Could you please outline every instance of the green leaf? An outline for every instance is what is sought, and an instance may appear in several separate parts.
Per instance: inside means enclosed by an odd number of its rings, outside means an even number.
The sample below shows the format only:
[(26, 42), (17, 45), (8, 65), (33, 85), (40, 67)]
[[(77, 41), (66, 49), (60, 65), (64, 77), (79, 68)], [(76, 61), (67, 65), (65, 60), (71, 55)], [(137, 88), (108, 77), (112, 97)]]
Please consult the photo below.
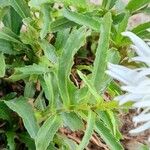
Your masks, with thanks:
[(86, 28), (80, 28), (80, 29), (73, 31), (70, 35), (63, 49), (62, 55), (59, 60), (58, 71), (58, 83), (61, 96), (65, 106), (69, 106), (70, 105), (70, 101), (68, 89), (68, 83), (70, 79), (69, 78), (71, 70), (72, 64), (73, 66), (73, 58), (75, 54), (84, 43), (86, 39), (86, 37), (88, 33), (85, 29)]
[(86, 148), (87, 144), (88, 144), (93, 132), (95, 124), (95, 114), (90, 110), (88, 113), (87, 123), (87, 127), (82, 140), (77, 149), (78, 150), (84, 150), (82, 149)]
[(61, 17), (57, 19), (50, 24), (50, 30), (49, 28), (50, 32), (52, 32), (63, 31), (64, 29), (73, 27), (77, 24), (63, 17)]
[(67, 40), (69, 36), (70, 29), (68, 28), (69, 29), (65, 29), (61, 31), (57, 32), (57, 35), (55, 45), (56, 51), (61, 51), (65, 44), (65, 43)]
[(3, 101), (0, 101), (0, 118), (4, 120), (7, 120), (10, 124), (12, 121), (12, 117), (11, 119), (12, 115), (11, 117), (11, 111)]
[(84, 124), (82, 120), (78, 115), (77, 117), (77, 114), (73, 112), (69, 112), (71, 113), (63, 113), (62, 116), (65, 126), (68, 126), (72, 131), (83, 130), (84, 128)]
[(30, 135), (25, 132), (17, 134), (19, 138), (19, 140), (25, 144), (28, 148), (28, 150), (36, 150), (35, 145), (35, 144), (34, 140), (29, 136)]
[(35, 140), (36, 148), (36, 150), (46, 150), (50, 143), (53, 139), (54, 136), (61, 125), (61, 120), (60, 116), (52, 116), (48, 118), (40, 128), (38, 132), (37, 136)]
[(35, 75), (43, 74), (49, 72), (49, 69), (47, 67), (35, 64), (27, 66), (24, 67), (16, 68), (15, 67), (16, 72), (19, 72), (24, 74), (25, 75), (37, 74)]
[(30, 10), (25, 0), (9, 0), (10, 2), (10, 4), (21, 17), (24, 18), (30, 17)]
[[(111, 48), (108, 52), (107, 62), (111, 62), (112, 63), (118, 64), (121, 58), (120, 59), (120, 55), (118, 51), (117, 50), (112, 48), (112, 50)], [(101, 84), (100, 86), (99, 84), (100, 90), (101, 88), (100, 93), (104, 93), (105, 91), (109, 85), (109, 84), (113, 79), (111, 77), (106, 74), (105, 74), (103, 82)]]
[(133, 32), (138, 35), (139, 34), (147, 29), (149, 29), (150, 27), (150, 21), (139, 25), (132, 29), (132, 33)]
[(125, 15), (122, 21), (118, 24), (117, 29), (117, 33), (115, 41), (116, 43), (121, 45), (121, 40), (122, 42), (123, 36), (120, 34), (125, 31), (127, 27), (129, 18), (130, 16), (129, 12), (125, 12)]
[(0, 77), (4, 77), (5, 75), (5, 71), (6, 67), (4, 54), (1, 52), (0, 53)]
[(5, 53), (3, 54), (15, 55), (19, 53), (20, 52), (15, 51), (13, 48), (12, 44), (9, 42), (5, 40), (0, 39), (0, 52)]
[(15, 146), (15, 141), (14, 140), (15, 136), (15, 132), (8, 131), (6, 132), (7, 140), (7, 144), (9, 148), (9, 150), (15, 150), (16, 149)]
[(15, 43), (19, 43), (20, 44), (21, 43), (17, 35), (8, 28), (5, 27), (4, 26), (0, 32), (0, 39), (7, 40), (5, 41), (10, 41)]
[(86, 0), (76, 0), (76, 2), (73, 1), (75, 0), (31, 0), (29, 3), (30, 6), (33, 7), (38, 8), (39, 9), (42, 4), (47, 3), (52, 3), (57, 2), (58, 3), (62, 3), (67, 6), (69, 5), (70, 7), (70, 5), (81, 8), (87, 8), (88, 5), (86, 4), (88, 4)]
[(49, 101), (52, 109), (54, 106), (54, 95), (52, 82), (52, 78), (50, 73), (48, 74), (44, 74), (44, 80), (46, 87), (44, 88), (46, 88), (44, 92), (45, 92), (48, 97), (48, 98)]
[(46, 40), (42, 40), (42, 42), (40, 42), (40, 45), (43, 50), (45, 55), (52, 63), (56, 63), (57, 61), (57, 57), (55, 49), (56, 48), (47, 41)]
[(45, 38), (45, 37), (49, 31), (50, 26), (52, 19), (50, 14), (51, 10), (50, 5), (49, 6), (46, 2), (46, 4), (44, 4), (41, 6), (41, 10), (43, 15), (43, 23), (42, 28), (40, 34), (41, 39)]
[(95, 97), (98, 102), (104, 101), (103, 100), (101, 97), (97, 92), (95, 88), (91, 82), (91, 81), (87, 79), (87, 78), (81, 71), (77, 70), (78, 74), (80, 77), (88, 87), (89, 90), (91, 94)]
[(150, 0), (130, 0), (126, 7), (126, 9), (130, 11), (131, 12), (133, 12), (137, 10), (138, 9), (139, 9), (145, 5), (149, 4), (150, 2)]
[(109, 129), (104, 125), (104, 123), (99, 120), (96, 120), (96, 124), (95, 129), (98, 134), (99, 134), (109, 147), (111, 150), (123, 150), (123, 147), (122, 146), (117, 140), (111, 133)]
[(11, 109), (17, 113), (18, 113), (18, 114), (23, 120), (24, 125), (30, 135), (33, 139), (36, 137), (39, 127), (38, 128), (37, 122), (35, 118), (34, 113), (31, 106), (28, 102), (26, 98), (22, 97), (21, 97), (8, 101), (4, 101), (5, 104)]
[(0, 8), (2, 8), (8, 6), (9, 6), (9, 0), (0, 0)]
[(102, 120), (107, 126), (111, 131), (111, 132), (116, 138), (117, 127), (116, 120), (114, 115), (112, 111), (110, 110), (106, 110), (108, 111), (98, 111), (100, 119), (102, 119)]
[(100, 91), (100, 86), (102, 83), (104, 79), (106, 67), (107, 63), (108, 51), (110, 39), (111, 25), (112, 21), (111, 17), (111, 13), (108, 12), (104, 17), (103, 20), (100, 31), (100, 38), (98, 43), (98, 47), (95, 55), (96, 57), (94, 62), (94, 66), (92, 74), (92, 80), (93, 84), (98, 92)]
[(35, 86), (35, 84), (31, 81), (29, 81), (25, 83), (24, 93), (24, 97), (31, 98), (33, 98), (35, 93), (35, 89), (36, 91)]
[(20, 31), (22, 24), (22, 19), (14, 9), (10, 6), (8, 9), (7, 13), (6, 14), (3, 18), (3, 22), (5, 26), (11, 29), (14, 33), (18, 35), (20, 32)]
[(75, 12), (72, 12), (66, 9), (64, 9), (63, 13), (64, 17), (65, 17), (70, 20), (78, 24), (86, 26), (94, 30), (99, 31), (101, 23), (99, 22), (101, 21), (96, 21), (98, 20), (91, 18), (93, 17), (90, 17), (87, 15), (80, 14)]

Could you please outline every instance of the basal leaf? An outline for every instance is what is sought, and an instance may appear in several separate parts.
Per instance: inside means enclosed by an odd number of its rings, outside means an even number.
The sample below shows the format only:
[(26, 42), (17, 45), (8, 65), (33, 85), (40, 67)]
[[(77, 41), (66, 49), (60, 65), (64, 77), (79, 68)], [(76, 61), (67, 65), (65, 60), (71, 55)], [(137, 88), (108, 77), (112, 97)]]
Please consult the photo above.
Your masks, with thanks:
[(27, 100), (27, 99), (23, 97), (21, 97), (8, 101), (4, 101), (7, 106), (18, 114), (23, 120), (24, 125), (30, 135), (33, 139), (36, 137), (39, 127), (38, 128), (37, 122), (35, 118), (33, 110), (31, 106)]
[(84, 150), (82, 149), (86, 148), (87, 144), (88, 144), (93, 132), (95, 124), (95, 115), (91, 110), (88, 112), (87, 125), (83, 138), (81, 142), (77, 148), (77, 150)]
[(3, 53), (1, 51), (0, 54), (0, 77), (4, 77), (5, 75), (6, 64), (5, 63), (5, 57)]
[(35, 142), (36, 146), (36, 150), (46, 150), (50, 143), (52, 141), (54, 136), (61, 125), (61, 120), (60, 116), (52, 116), (48, 118), (40, 128), (36, 137)]
[(105, 72), (107, 63), (108, 51), (110, 39), (111, 25), (112, 21), (111, 17), (111, 13), (108, 12), (104, 17), (103, 20), (100, 31), (100, 38), (98, 44), (98, 48), (97, 48), (95, 56), (96, 56), (94, 63), (94, 66), (92, 74), (92, 80), (93, 84), (98, 92), (100, 91), (100, 86), (104, 79)]

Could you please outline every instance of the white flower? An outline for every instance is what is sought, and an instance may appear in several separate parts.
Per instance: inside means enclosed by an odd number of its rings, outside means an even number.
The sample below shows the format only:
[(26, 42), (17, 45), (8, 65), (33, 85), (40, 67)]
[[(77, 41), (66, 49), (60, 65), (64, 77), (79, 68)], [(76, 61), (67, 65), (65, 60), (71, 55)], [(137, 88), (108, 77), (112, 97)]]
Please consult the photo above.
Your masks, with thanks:
[(131, 32), (125, 32), (121, 34), (130, 38), (134, 45), (131, 47), (134, 49), (138, 56), (132, 58), (132, 61), (142, 62), (146, 64), (148, 66), (144, 68), (130, 69), (126, 67), (109, 63), (108, 65), (108, 69), (106, 73), (122, 83), (121, 89), (127, 93), (119, 96), (114, 99), (118, 100), (120, 105), (121, 105), (129, 101), (133, 101), (134, 102), (133, 107), (138, 109), (142, 108), (143, 111), (137, 116), (133, 117), (133, 121), (137, 124), (138, 123), (143, 123), (143, 124), (135, 129), (131, 130), (130, 133), (139, 133), (144, 131), (148, 129), (150, 129), (150, 76), (149, 78), (150, 72), (150, 47), (141, 39), (137, 36)]

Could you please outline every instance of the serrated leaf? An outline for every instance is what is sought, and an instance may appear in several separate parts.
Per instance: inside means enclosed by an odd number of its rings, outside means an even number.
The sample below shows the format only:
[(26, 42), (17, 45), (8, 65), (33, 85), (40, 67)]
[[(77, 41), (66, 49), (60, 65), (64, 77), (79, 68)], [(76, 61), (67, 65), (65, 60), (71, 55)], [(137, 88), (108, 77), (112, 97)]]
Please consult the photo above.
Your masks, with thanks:
[(126, 7), (127, 10), (130, 10), (130, 12), (133, 12), (137, 10), (138, 9), (139, 9), (145, 5), (150, 3), (150, 0), (130, 0)]
[(31, 106), (28, 102), (26, 98), (22, 97), (21, 97), (8, 101), (4, 101), (4, 102), (7, 106), (18, 114), (23, 120), (24, 125), (30, 135), (33, 139), (36, 137), (39, 127), (38, 128), (37, 122), (35, 118), (33, 110)]
[(110, 39), (111, 25), (112, 24), (111, 13), (109, 12), (104, 16), (100, 31), (100, 38), (98, 44), (98, 48), (97, 48), (95, 56), (96, 56), (94, 63), (94, 67), (92, 73), (92, 80), (93, 84), (98, 92), (101, 90), (100, 87), (100, 86), (102, 83), (104, 79), (106, 67), (107, 63), (108, 51)]
[(101, 22), (94, 19), (91, 17), (90, 17), (87, 15), (80, 14), (76, 12), (72, 12), (66, 9), (64, 9), (63, 13), (64, 17), (65, 17), (70, 20), (78, 24), (86, 26), (94, 30), (99, 31), (101, 23), (99, 23)]
[(60, 92), (63, 102), (65, 106), (69, 106), (70, 102), (69, 94), (68, 89), (68, 82), (70, 81), (69, 77), (71, 70), (71, 68), (73, 64), (73, 58), (75, 54), (84, 43), (87, 35), (88, 34), (84, 27), (79, 29), (72, 32), (67, 40), (62, 52), (62, 54), (59, 60), (58, 71), (58, 83)]
[(63, 112), (62, 117), (64, 121), (64, 124), (69, 127), (72, 131), (75, 131), (84, 129), (84, 124), (82, 120), (79, 116), (76, 116), (78, 115), (73, 112), (70, 113), (64, 113)]
[(46, 4), (43, 4), (41, 7), (41, 11), (43, 15), (43, 23), (42, 28), (40, 34), (41, 39), (45, 38), (45, 37), (49, 31), (50, 26), (52, 19), (50, 13), (51, 10), (50, 5)]
[(83, 138), (81, 142), (77, 148), (77, 150), (84, 150), (82, 149), (86, 148), (87, 144), (88, 144), (93, 132), (95, 124), (95, 115), (91, 110), (88, 112), (87, 125)]
[(40, 128), (36, 137), (35, 142), (36, 146), (36, 150), (46, 150), (50, 143), (52, 141), (54, 136), (61, 125), (61, 120), (60, 116), (52, 116), (48, 118)]
[(117, 140), (111, 133), (109, 129), (104, 125), (104, 123), (99, 120), (96, 120), (96, 124), (95, 129), (96, 131), (102, 138), (111, 150), (123, 150), (123, 148), (121, 144)]
[(0, 54), (0, 77), (4, 77), (5, 75), (6, 64), (5, 63), (5, 57), (3, 53), (1, 51)]
[(30, 10), (25, 0), (9, 0), (10, 2), (10, 4), (21, 17), (24, 18), (30, 17)]

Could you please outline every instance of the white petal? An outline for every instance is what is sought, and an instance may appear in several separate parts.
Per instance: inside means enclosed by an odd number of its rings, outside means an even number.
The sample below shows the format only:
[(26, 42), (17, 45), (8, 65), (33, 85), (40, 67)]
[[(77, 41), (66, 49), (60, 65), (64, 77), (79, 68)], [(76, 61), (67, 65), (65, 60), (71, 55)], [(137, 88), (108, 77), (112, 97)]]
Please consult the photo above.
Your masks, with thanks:
[(134, 94), (130, 94), (128, 93), (126, 94), (115, 97), (117, 98), (114, 99), (118, 100), (120, 105), (121, 105), (129, 101), (137, 101), (141, 99), (142, 99), (143, 95)]
[(137, 61), (146, 63), (149, 67), (150, 65), (150, 58), (148, 57), (142, 57), (138, 56), (140, 57), (135, 57), (130, 60), (135, 61)]
[(123, 32), (122, 35), (125, 36), (129, 37), (136, 47), (138, 47), (139, 50), (141, 50), (141, 53), (142, 51), (145, 57), (147, 56), (150, 56), (150, 49), (148, 45), (140, 38), (138, 36), (131, 32), (127, 31), (128, 32)]
[(121, 89), (125, 91), (130, 92), (134, 94), (149, 94), (150, 92), (150, 87), (148, 86), (122, 86)]
[(106, 71), (106, 73), (119, 81), (123, 82), (125, 84), (134, 84), (135, 82), (135, 77), (137, 74), (136, 70), (129, 69), (126, 67), (124, 67), (120, 65), (116, 65), (109, 63), (108, 65), (108, 69), (110, 70)]
[[(147, 68), (143, 69), (143, 70), (139, 72), (138, 77), (139, 78), (143, 77), (144, 76), (150, 75), (150, 68)], [(150, 80), (149, 77), (148, 79)]]
[(134, 45), (131, 45), (131, 48), (134, 49), (138, 56), (145, 57), (145, 56), (144, 52), (139, 49), (139, 48)]
[(134, 107), (139, 108), (150, 107), (150, 98), (149, 101), (143, 101), (137, 102), (133, 105)]
[(143, 114), (133, 117), (133, 122), (138, 123), (148, 121), (150, 121), (150, 113), (146, 114)]
[(144, 131), (150, 128), (150, 121), (146, 123), (137, 128), (130, 131), (131, 134), (139, 133)]

